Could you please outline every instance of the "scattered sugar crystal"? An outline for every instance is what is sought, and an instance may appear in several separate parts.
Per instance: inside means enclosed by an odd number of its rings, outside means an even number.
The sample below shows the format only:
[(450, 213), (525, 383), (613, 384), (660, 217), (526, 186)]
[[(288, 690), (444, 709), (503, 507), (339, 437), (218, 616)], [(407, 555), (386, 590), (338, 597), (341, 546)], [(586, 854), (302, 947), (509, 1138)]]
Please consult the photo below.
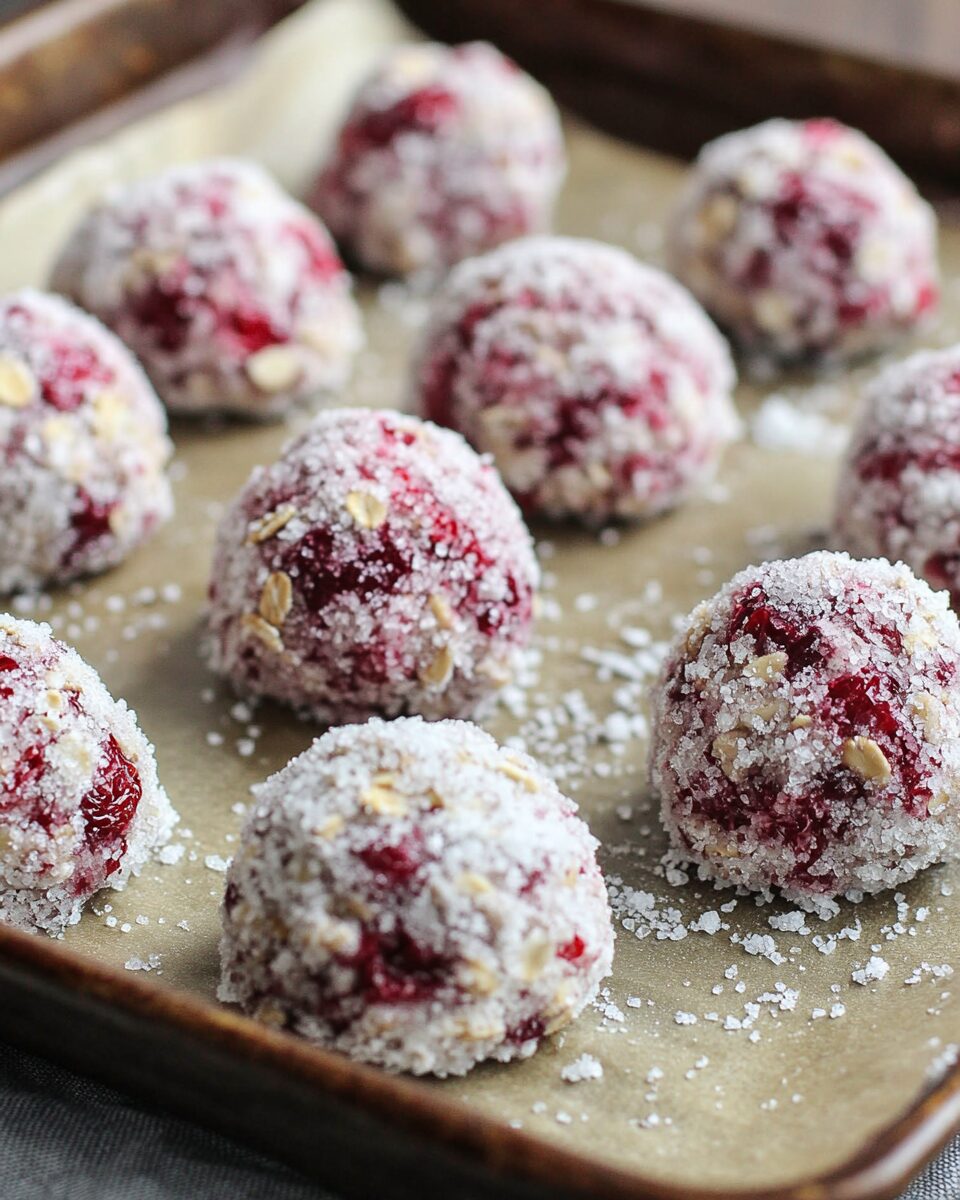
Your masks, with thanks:
[(576, 1059), (564, 1066), (561, 1070), (561, 1078), (568, 1083), (574, 1083), (603, 1078), (603, 1067), (600, 1061), (588, 1053), (583, 1053)]
[(124, 968), (129, 971), (143, 971), (147, 972), (158, 969), (161, 964), (161, 958), (159, 954), (155, 953), (151, 953), (146, 960), (139, 957), (133, 957), (127, 960), (124, 964)]
[(875, 981), (881, 981), (888, 973), (890, 969), (889, 965), (883, 958), (873, 955), (862, 968), (853, 971), (851, 977), (854, 982), (863, 986)]
[(809, 932), (809, 928), (806, 924), (806, 914), (800, 910), (795, 910), (784, 913), (771, 915), (768, 919), (769, 927), (782, 932), (790, 932), (805, 934)]
[(741, 939), (740, 943), (745, 951), (752, 956), (762, 956), (776, 965), (782, 965), (787, 959), (777, 950), (776, 943), (772, 936), (765, 934), (751, 933)]
[(719, 913), (714, 910), (709, 910), (705, 912), (689, 926), (690, 930), (701, 932), (711, 935), (718, 933), (723, 928), (723, 923)]

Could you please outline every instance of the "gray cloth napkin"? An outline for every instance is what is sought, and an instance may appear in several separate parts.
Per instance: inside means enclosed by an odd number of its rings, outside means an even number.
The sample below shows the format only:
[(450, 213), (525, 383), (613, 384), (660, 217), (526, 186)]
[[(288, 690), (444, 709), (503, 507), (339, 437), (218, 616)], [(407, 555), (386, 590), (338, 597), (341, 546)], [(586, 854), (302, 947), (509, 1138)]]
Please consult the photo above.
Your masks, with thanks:
[[(215, 1134), (160, 1113), (139, 1108), (114, 1091), (60, 1069), (40, 1059), (0, 1044), (0, 1195), (5, 1200), (335, 1200), (329, 1194), (283, 1166)], [(955, 1200), (960, 1193), (960, 1138), (910, 1186), (902, 1200)]]

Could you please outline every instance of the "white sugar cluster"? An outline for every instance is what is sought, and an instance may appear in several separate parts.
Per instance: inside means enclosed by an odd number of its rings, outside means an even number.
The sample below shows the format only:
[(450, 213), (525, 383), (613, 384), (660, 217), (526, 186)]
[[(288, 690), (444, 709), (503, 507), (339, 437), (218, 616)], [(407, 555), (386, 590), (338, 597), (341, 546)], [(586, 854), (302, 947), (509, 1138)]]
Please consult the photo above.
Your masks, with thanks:
[[(229, 872), (224, 911), (222, 998), (240, 1003), (249, 1013), (369, 1062), (416, 1073), (461, 1074), (486, 1057), (506, 1061), (533, 1053), (541, 1035), (560, 1029), (590, 1002), (610, 968), (613, 937), (604, 885), (595, 857), (597, 845), (572, 805), (526, 756), (501, 750), (490, 736), (470, 724), (409, 719), (335, 728), (260, 788)], [(413, 992), (393, 990), (392, 961), (405, 963), (404, 982), (416, 981)]]
[[(84, 903), (103, 885), (121, 889), (132, 874), (138, 874), (153, 850), (167, 840), (177, 817), (158, 781), (153, 749), (138, 727), (135, 716), (122, 701), (114, 701), (93, 669), (73, 650), (52, 638), (49, 627), (0, 616), (0, 747), (0, 919), (17, 927), (56, 934), (79, 920)], [(83, 800), (96, 787), (100, 768), (107, 759), (110, 737), (137, 772), (142, 795), (122, 840), (89, 833)], [(119, 858), (119, 867), (110, 871), (111, 861)]]
[(764, 449), (804, 454), (816, 457), (838, 455), (847, 443), (847, 431), (820, 413), (791, 401), (786, 395), (775, 393), (766, 397), (750, 420), (750, 431), (753, 442)]
[(730, 395), (736, 376), (725, 342), (689, 293), (668, 276), (641, 263), (625, 251), (590, 240), (554, 237), (521, 239), (455, 267), (438, 293), (414, 363), (414, 402), (424, 414), (460, 430), (475, 447), (492, 454), (509, 488), (529, 507), (555, 518), (572, 517), (596, 524), (614, 518), (644, 518), (674, 506), (710, 478), (724, 447), (740, 430)]
[(614, 874), (607, 877), (607, 886), (612, 910), (624, 929), (641, 940), (653, 936), (656, 940), (680, 941), (687, 937), (688, 929), (682, 911), (671, 904), (658, 899), (653, 893), (627, 885), (619, 875)]
[(866, 390), (849, 453), (841, 471), (835, 512), (835, 533), (840, 546), (861, 557), (880, 555), (901, 560), (936, 587), (943, 587), (960, 596), (960, 413), (960, 346), (944, 350), (921, 352), (885, 369)]
[(909, 330), (936, 299), (936, 216), (911, 183), (874, 143), (857, 131), (826, 121), (798, 122), (776, 119), (720, 138), (703, 148), (675, 211), (669, 238), (673, 269), (750, 356), (764, 361), (843, 360), (877, 349)]
[(289, 196), (257, 164), (240, 160), (219, 159), (172, 167), (153, 177), (112, 188), (75, 229), (53, 267), (52, 286), (98, 316), (137, 354), (169, 409), (179, 412), (227, 411), (260, 418), (275, 417), (315, 396), (339, 392), (347, 380), (352, 359), (362, 340), (359, 313), (351, 297), (349, 277), (340, 266), (328, 234), (317, 219)]
[(457, 434), (405, 416), (371, 410), (347, 409), (322, 412), (271, 467), (256, 469), (220, 524), (213, 566), (209, 648), (211, 664), (243, 693), (271, 696), (328, 722), (407, 712), (435, 716), (470, 716), (510, 679), (531, 633), (532, 597), (540, 576), (529, 534), (491, 464), (477, 456)]
[(489, 44), (477, 42), (450, 48), (436, 44), (403, 45), (390, 52), (358, 90), (334, 150), (314, 188), (313, 202), (336, 236), (365, 267), (388, 274), (433, 273), (510, 238), (548, 229), (555, 199), (566, 170), (559, 116), (547, 92)]
[(0, 485), (0, 592), (34, 589), (102, 571), (118, 564), (171, 516), (173, 503), (165, 468), (172, 453), (163, 409), (140, 367), (119, 340), (96, 320), (59, 297), (23, 289), (0, 300), (0, 448), (4, 462)]
[(889, 972), (890, 968), (889, 963), (878, 955), (872, 955), (863, 966), (856, 969), (851, 973), (851, 978), (854, 983), (865, 986), (873, 982), (881, 982)]
[(583, 1053), (578, 1058), (567, 1064), (561, 1070), (561, 1077), (565, 1082), (573, 1084), (591, 1080), (597, 1080), (602, 1078), (604, 1074), (602, 1063), (595, 1057), (587, 1053)]
[[(701, 876), (760, 890), (777, 884), (790, 899), (876, 892), (902, 882), (927, 865), (955, 857), (960, 849), (960, 831), (952, 798), (960, 782), (960, 630), (945, 593), (935, 593), (904, 566), (877, 560), (856, 563), (846, 555), (823, 552), (746, 569), (692, 613), (669, 658), (654, 697), (653, 781), (661, 796), (663, 820), (676, 850), (698, 863)], [(791, 660), (791, 642), (759, 646), (746, 621), (736, 624), (742, 604), (786, 628), (811, 657)], [(896, 726), (896, 737), (869, 724), (869, 712), (853, 711), (851, 730), (837, 714), (837, 698), (849, 692), (870, 697)], [(791, 840), (790, 829), (813, 815), (817, 822), (811, 841)]]

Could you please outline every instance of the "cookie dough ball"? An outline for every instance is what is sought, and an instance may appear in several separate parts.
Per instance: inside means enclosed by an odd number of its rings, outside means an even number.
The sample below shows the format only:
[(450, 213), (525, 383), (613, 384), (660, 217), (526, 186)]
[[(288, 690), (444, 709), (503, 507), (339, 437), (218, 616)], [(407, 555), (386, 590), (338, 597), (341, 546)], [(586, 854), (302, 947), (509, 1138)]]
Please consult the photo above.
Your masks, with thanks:
[(955, 605), (960, 604), (960, 346), (938, 352), (922, 352), (886, 370), (868, 387), (848, 455), (840, 475), (834, 528), (838, 542), (853, 554), (864, 557), (880, 555), (903, 561), (936, 588), (947, 588)]
[(914, 329), (938, 304), (935, 216), (912, 184), (871, 140), (833, 120), (773, 120), (714, 141), (703, 148), (673, 218), (671, 241), (674, 270), (745, 352), (757, 364), (842, 361), (877, 350)]
[(511, 238), (548, 229), (554, 201), (566, 169), (558, 115), (547, 93), (492, 46), (477, 42), (450, 48), (434, 44), (407, 46), (394, 50), (360, 88), (313, 192), (313, 204), (355, 260), (369, 269), (388, 274), (438, 272), (469, 255), (479, 253)]
[(848, 891), (871, 893), (901, 884), (928, 865), (956, 857), (960, 846), (960, 628), (944, 593), (935, 593), (904, 566), (882, 560), (856, 561), (843, 554), (822, 552), (746, 569), (695, 611), (669, 656), (656, 694), (652, 776), (662, 798), (662, 818), (675, 846), (700, 867), (701, 877), (763, 890), (776, 884), (789, 898), (829, 898)]
[(180, 413), (224, 412), (257, 418), (274, 418), (311, 399), (337, 393), (347, 381), (351, 360), (361, 341), (359, 314), (351, 297), (350, 281), (322, 224), (289, 197), (258, 166), (244, 161), (217, 160), (168, 169), (155, 177), (112, 189), (76, 228), (54, 267), (51, 284), (110, 326), (139, 357), (169, 410)]
[(565, 1026), (595, 997), (600, 982), (610, 971), (613, 937), (605, 887), (596, 859), (597, 844), (571, 803), (528, 756), (505, 751), (475, 725), (449, 721), (433, 724), (414, 718), (333, 729), (260, 787), (229, 872), (223, 907), (221, 999), (237, 1002), (250, 1014), (363, 1060), (396, 1071), (460, 1076), (485, 1059), (507, 1061), (532, 1055), (542, 1038)]
[(171, 516), (173, 496), (164, 470), (173, 450), (166, 435), (166, 416), (150, 384), (126, 348), (98, 322), (60, 298), (27, 290), (0, 297), (0, 446), (4, 467), (0, 480), (0, 592), (31, 590), (102, 571), (121, 562)]
[(529, 642), (538, 569), (528, 532), (491, 464), (477, 456), (457, 434), (387, 411), (347, 409), (323, 412), (270, 468), (257, 468), (221, 523), (217, 540), (210, 591), (209, 649), (212, 666), (242, 693), (276, 698), (324, 722), (360, 721), (373, 714), (421, 713), (432, 718), (470, 715), (507, 682), (520, 651)]
[(672, 279), (616, 248), (587, 240), (554, 237), (522, 239), (456, 267), (440, 290), (414, 368), (414, 400), (428, 418), (459, 430), (479, 450), (492, 453), (504, 480), (525, 510), (558, 518), (572, 517), (596, 524), (612, 518), (646, 518), (673, 506), (712, 473), (724, 446), (738, 430), (730, 393), (736, 378), (725, 342), (690, 295)]
[(119, 889), (146, 863), (153, 849), (166, 841), (177, 817), (158, 781), (153, 751), (124, 702), (112, 700), (96, 672), (71, 649), (54, 639), (48, 626), (3, 616), (0, 622), (0, 920), (25, 930), (42, 930), (55, 935), (79, 920), (84, 903), (104, 885)]

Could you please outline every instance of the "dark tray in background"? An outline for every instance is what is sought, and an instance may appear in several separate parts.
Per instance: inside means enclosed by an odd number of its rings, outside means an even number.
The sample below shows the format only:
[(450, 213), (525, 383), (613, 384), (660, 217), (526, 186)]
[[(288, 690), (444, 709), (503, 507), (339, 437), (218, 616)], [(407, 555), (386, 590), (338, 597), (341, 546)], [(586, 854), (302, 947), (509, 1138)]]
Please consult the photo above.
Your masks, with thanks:
[[(869, 58), (844, 44), (831, 46), (814, 12), (797, 2), (792, 25), (810, 30), (807, 39), (745, 27), (723, 11), (740, 12), (731, 0), (712, 0), (716, 18), (689, 15), (680, 0), (401, 0), (398, 6), (427, 34), (448, 42), (480, 37), (494, 41), (549, 86), (563, 104), (608, 131), (656, 150), (689, 157), (708, 139), (776, 113), (785, 116), (834, 115), (876, 138), (907, 171), (936, 193), (960, 193), (960, 16), (950, 42), (956, 45), (958, 69), (952, 76), (915, 65), (925, 57), (942, 64), (945, 47), (932, 54), (929, 43), (943, 36), (942, 0), (837, 0), (838, 8), (854, 3), (876, 24)], [(235, 69), (260, 33), (299, 5), (299, 0), (106, 0), (88, 5), (62, 0), (38, 5), (27, 0), (25, 12), (0, 26), (0, 191), (7, 190), (63, 151), (182, 96), (200, 91)], [(915, 38), (913, 65), (898, 62), (903, 12), (908, 6)]]

